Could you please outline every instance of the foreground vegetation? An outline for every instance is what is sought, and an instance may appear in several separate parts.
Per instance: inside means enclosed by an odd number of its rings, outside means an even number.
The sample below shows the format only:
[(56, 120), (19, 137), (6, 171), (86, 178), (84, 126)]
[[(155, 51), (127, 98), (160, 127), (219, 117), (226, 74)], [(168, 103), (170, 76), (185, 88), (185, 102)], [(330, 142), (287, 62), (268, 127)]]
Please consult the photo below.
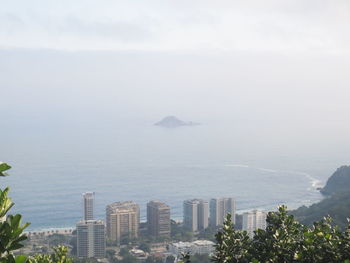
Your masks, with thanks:
[(216, 237), (217, 240), (216, 251), (212, 261), (219, 263), (250, 262), (306, 262), (322, 262), (326, 263), (333, 262), (343, 262), (350, 263), (350, 230), (349, 226), (345, 232), (340, 231), (338, 227), (331, 225), (332, 221), (330, 217), (314, 223), (311, 228), (303, 225), (296, 221), (292, 215), (288, 215), (287, 210), (285, 206), (280, 206), (277, 212), (270, 212), (267, 217), (267, 226), (266, 230), (257, 230), (252, 238), (245, 232), (235, 230), (231, 222), (230, 214), (226, 219), (222, 231), (218, 233)]

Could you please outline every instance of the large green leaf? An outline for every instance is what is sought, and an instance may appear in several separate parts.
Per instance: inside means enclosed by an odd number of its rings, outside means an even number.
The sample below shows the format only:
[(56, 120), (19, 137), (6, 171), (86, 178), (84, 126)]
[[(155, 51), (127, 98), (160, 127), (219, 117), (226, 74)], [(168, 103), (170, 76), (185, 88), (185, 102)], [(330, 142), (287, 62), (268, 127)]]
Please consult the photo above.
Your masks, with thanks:
[(18, 255), (20, 256), (16, 256), (15, 261), (15, 263), (25, 263), (27, 261), (27, 257), (22, 255)]
[(12, 167), (6, 163), (0, 163), (0, 176), (5, 176), (9, 175), (4, 172), (8, 170)]

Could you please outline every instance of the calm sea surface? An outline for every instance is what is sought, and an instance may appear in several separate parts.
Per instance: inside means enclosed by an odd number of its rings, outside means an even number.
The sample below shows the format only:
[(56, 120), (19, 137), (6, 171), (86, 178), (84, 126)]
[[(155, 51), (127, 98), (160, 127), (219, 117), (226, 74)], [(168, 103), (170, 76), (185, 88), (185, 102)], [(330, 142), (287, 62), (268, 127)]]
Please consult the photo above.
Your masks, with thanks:
[(280, 204), (286, 204), (292, 209), (304, 204), (308, 205), (322, 199), (316, 188), (324, 184), (326, 180), (337, 167), (342, 164), (343, 159), (332, 153), (328, 146), (319, 147), (319, 142), (306, 139), (302, 141), (290, 136), (276, 138), (277, 134), (269, 134), (268, 130), (257, 133), (249, 126), (240, 127), (215, 124), (169, 129), (154, 126), (146, 121), (134, 124), (114, 124), (102, 125), (94, 124), (48, 128), (39, 128), (21, 129), (14, 127), (3, 133), (3, 140), (0, 154), (1, 160), (12, 164), (11, 176), (1, 180), (1, 186), (7, 185), (11, 186), (11, 196), (16, 204), (14, 210), (23, 214), (24, 220), (32, 223), (29, 229), (34, 230), (73, 226), (82, 217), (82, 207), (81, 194), (86, 191), (94, 191), (96, 195), (96, 217), (104, 219), (104, 210), (106, 205), (114, 201), (133, 200), (140, 204), (142, 221), (146, 218), (145, 209), (147, 201), (155, 199), (162, 200), (170, 205), (173, 219), (182, 218), (182, 201), (188, 198), (202, 198), (206, 199), (223, 196), (233, 196), (237, 201), (237, 209), (241, 211), (256, 208), (273, 209)]

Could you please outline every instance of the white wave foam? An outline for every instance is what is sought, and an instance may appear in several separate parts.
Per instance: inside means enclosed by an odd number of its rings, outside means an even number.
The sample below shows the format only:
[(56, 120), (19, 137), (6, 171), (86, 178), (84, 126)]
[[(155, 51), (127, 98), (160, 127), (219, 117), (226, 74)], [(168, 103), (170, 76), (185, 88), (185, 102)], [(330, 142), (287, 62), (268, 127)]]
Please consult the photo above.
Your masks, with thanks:
[[(310, 181), (310, 183), (311, 187), (307, 189), (310, 190), (315, 190), (318, 188), (322, 187), (322, 181), (318, 179), (307, 173), (298, 171), (288, 170), (277, 170), (265, 168), (256, 168), (256, 169), (264, 172), (275, 173), (286, 173), (304, 176)], [(226, 164), (225, 167), (230, 167), (245, 168), (249, 168), (249, 166), (248, 165), (240, 164)]]
[(311, 188), (308, 188), (308, 190), (315, 189), (322, 187), (322, 181), (316, 178), (309, 174), (304, 172), (294, 171), (285, 171), (285, 172), (293, 174), (305, 176), (310, 182), (311, 186)]
[(259, 170), (264, 172), (277, 173), (278, 171), (277, 170), (262, 168), (256, 168)]
[(249, 168), (249, 166), (248, 165), (240, 164), (227, 164), (223, 166), (228, 167), (232, 167), (245, 168)]

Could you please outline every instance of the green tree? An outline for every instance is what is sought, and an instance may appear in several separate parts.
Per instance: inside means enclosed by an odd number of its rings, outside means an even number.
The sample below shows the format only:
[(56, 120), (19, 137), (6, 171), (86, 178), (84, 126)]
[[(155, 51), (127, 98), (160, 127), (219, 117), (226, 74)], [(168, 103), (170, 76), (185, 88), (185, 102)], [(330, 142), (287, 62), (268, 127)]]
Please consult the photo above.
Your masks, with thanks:
[(205, 254), (200, 254), (202, 255), (196, 254), (191, 257), (191, 263), (211, 263), (211, 259), (210, 259), (209, 255)]
[(140, 243), (139, 248), (139, 249), (149, 253), (151, 251), (151, 247), (150, 247), (149, 243), (144, 242)]
[[(22, 241), (26, 240), (27, 238), (23, 232), (25, 228), (30, 224), (28, 223), (22, 224), (21, 221), (22, 217), (20, 214), (12, 215), (8, 214), (9, 210), (13, 207), (14, 204), (11, 199), (8, 195), (9, 189), (7, 186), (4, 190), (0, 189), (0, 262), (12, 262), (21, 263), (26, 261), (26, 257), (22, 256), (17, 256), (16, 258), (13, 254), (13, 251), (23, 247)], [(0, 177), (7, 176), (6, 171), (11, 168), (8, 164), (4, 163), (0, 163)]]
[(125, 263), (136, 263), (137, 261), (136, 257), (134, 257), (134, 256), (130, 254), (125, 254), (127, 255), (124, 255), (122, 260), (118, 262)]
[(194, 236), (193, 232), (190, 231), (186, 229), (179, 223), (173, 220), (171, 220), (171, 236), (172, 240), (183, 241), (193, 241)]
[(62, 246), (59, 246), (54, 248), (54, 253), (53, 253), (50, 255), (39, 254), (29, 258), (28, 263), (73, 263), (72, 259), (68, 257), (68, 251), (66, 247)]
[(129, 254), (129, 250), (128, 249), (124, 247), (125, 248), (121, 248), (119, 252), (119, 255), (123, 257)]
[(175, 261), (175, 257), (171, 255), (166, 258), (166, 263), (174, 263)]
[(116, 251), (113, 249), (107, 249), (106, 252), (106, 257), (109, 259), (111, 259), (115, 257)]
[(163, 263), (163, 259), (159, 257), (149, 256), (145, 261), (145, 263)]
[(236, 231), (232, 224), (230, 215), (227, 216), (222, 231), (217, 234), (217, 240), (216, 251), (212, 261), (219, 263), (250, 262), (274, 262), (278, 263), (293, 262), (314, 262), (318, 263), (343, 262), (349, 263), (350, 255), (350, 231), (349, 227), (345, 232), (341, 232), (337, 227), (333, 226), (330, 218), (326, 218), (319, 222), (315, 222), (312, 228), (309, 228), (296, 221), (293, 216), (287, 214), (287, 208), (284, 206), (280, 206), (277, 212), (270, 212), (267, 217), (267, 228), (264, 230), (258, 229), (254, 234), (253, 238), (250, 238), (245, 231)]
[(70, 241), (67, 237), (67, 236), (60, 234), (55, 233), (53, 234), (48, 236), (48, 238), (50, 246), (55, 247), (61, 245), (69, 244), (69, 240)]
[(216, 236), (216, 242), (217, 240), (216, 248), (216, 252), (213, 258), (213, 261), (219, 263), (223, 262), (228, 263), (243, 262), (250, 262), (249, 250), (252, 242), (247, 233), (248, 232), (236, 231), (232, 223), (231, 214), (228, 214), (223, 226), (222, 231), (218, 232)]

